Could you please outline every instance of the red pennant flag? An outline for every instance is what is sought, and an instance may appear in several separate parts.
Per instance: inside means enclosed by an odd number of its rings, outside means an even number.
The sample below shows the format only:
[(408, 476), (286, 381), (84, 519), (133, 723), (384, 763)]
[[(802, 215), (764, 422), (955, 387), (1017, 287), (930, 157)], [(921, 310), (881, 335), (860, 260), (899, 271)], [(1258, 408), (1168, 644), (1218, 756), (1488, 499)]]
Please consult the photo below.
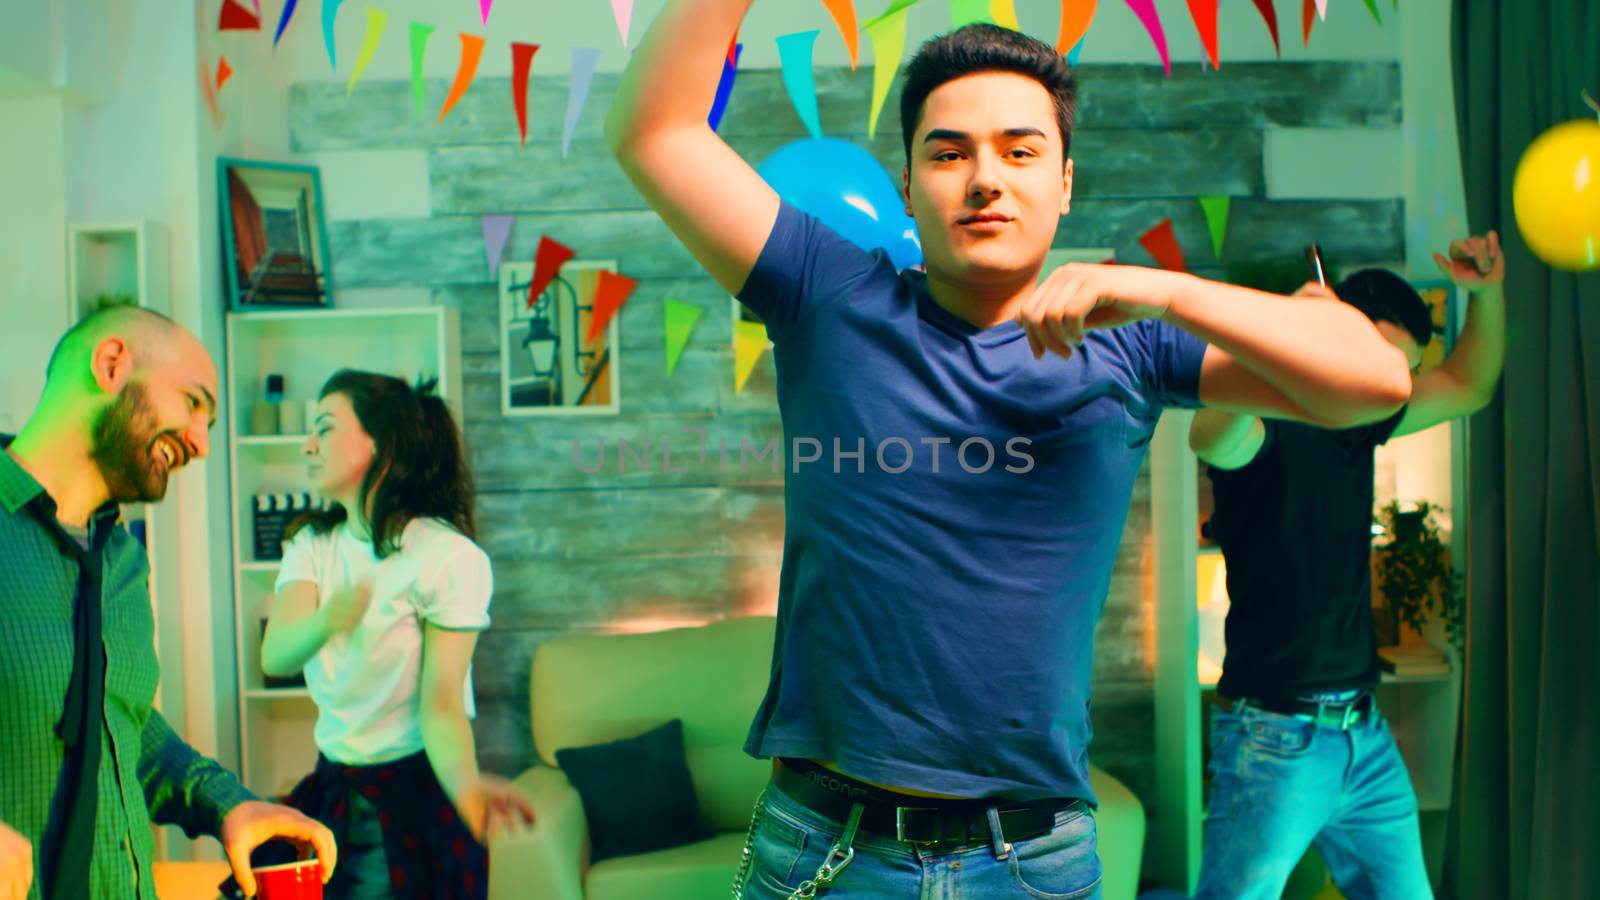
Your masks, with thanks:
[(522, 146), (526, 144), (527, 126), (527, 95), (529, 72), (532, 61), (540, 45), (514, 42), (511, 45), (513, 60), (512, 88), (514, 104)]
[(221, 10), (218, 31), (243, 30), (260, 31), (260, 18), (233, 0), (224, 0)]
[(1182, 272), (1188, 271), (1180, 248), (1176, 238), (1170, 217), (1152, 228), (1139, 238), (1140, 243), (1162, 268)]
[(728, 66), (732, 67), (737, 65), (737, 57), (738, 33), (736, 29), (727, 51), (726, 58)]
[(225, 56), (219, 58), (216, 76), (216, 89), (220, 91), (233, 72)]
[(1303, 26), (1303, 41), (1305, 45), (1309, 45), (1309, 38), (1316, 15), (1316, 11), (1315, 0), (1303, 0), (1303, 8), (1302, 12)]
[(1218, 14), (1217, 0), (1187, 0), (1188, 6), (1204, 46), (1209, 56), (1214, 69), (1220, 69), (1217, 23)]
[(531, 308), (552, 282), (562, 265), (574, 256), (574, 251), (547, 236), (542, 236), (536, 254), (535, 269), (528, 296), (528, 306)]
[(1278, 25), (1272, 0), (1252, 0), (1266, 23), (1275, 47), (1275, 54), (1281, 58), (1281, 49), (1279, 45), (1279, 36)]
[(602, 269), (599, 274), (594, 296), (591, 320), (586, 342), (592, 344), (609, 323), (614, 315), (631, 295), (637, 284), (635, 279)]

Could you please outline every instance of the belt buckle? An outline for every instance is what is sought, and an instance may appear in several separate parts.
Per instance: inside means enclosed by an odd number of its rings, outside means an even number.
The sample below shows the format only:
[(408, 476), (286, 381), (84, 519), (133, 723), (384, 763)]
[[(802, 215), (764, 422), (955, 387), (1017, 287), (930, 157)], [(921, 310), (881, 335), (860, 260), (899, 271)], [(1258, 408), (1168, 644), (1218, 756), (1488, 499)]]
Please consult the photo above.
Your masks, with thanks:
[(942, 832), (939, 839), (929, 840), (912, 840), (907, 838), (905, 828), (906, 824), (905, 817), (906, 811), (919, 812), (936, 812), (936, 808), (931, 806), (911, 807), (896, 806), (895, 811), (896, 839), (904, 843), (921, 844), (939, 844), (942, 838)]

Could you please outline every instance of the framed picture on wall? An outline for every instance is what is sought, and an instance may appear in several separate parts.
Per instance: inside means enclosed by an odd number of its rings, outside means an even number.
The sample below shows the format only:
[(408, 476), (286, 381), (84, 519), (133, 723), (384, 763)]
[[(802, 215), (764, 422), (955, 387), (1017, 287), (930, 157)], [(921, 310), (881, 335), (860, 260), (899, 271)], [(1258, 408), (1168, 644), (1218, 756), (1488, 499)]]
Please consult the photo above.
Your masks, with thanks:
[(510, 416), (551, 415), (602, 415), (619, 413), (621, 386), (617, 316), (591, 341), (589, 337), (596, 288), (601, 271), (617, 272), (616, 261), (573, 261), (566, 263), (539, 297), (528, 300), (535, 265), (531, 262), (510, 262), (500, 265), (499, 299), (501, 338), (501, 397), (503, 414)]
[(217, 162), (227, 297), (232, 308), (284, 306), (325, 306), (330, 304), (327, 241), (319, 169), (309, 166), (221, 157)]

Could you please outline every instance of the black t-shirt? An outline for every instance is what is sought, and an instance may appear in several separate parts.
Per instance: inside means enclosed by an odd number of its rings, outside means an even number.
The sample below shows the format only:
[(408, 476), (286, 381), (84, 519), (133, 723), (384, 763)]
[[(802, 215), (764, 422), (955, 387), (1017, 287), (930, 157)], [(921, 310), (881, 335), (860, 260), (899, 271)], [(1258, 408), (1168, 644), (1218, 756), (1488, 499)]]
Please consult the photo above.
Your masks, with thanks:
[(1405, 409), (1382, 422), (1335, 431), (1287, 421), (1264, 420), (1266, 440), (1252, 462), (1236, 470), (1209, 469), (1215, 498), (1211, 533), (1224, 552), (1230, 608), (1225, 625), (1226, 651), (1218, 692), (1231, 698), (1280, 698), (1374, 686), (1380, 677), (1372, 617), (1370, 559), (1375, 447), (1389, 440)]

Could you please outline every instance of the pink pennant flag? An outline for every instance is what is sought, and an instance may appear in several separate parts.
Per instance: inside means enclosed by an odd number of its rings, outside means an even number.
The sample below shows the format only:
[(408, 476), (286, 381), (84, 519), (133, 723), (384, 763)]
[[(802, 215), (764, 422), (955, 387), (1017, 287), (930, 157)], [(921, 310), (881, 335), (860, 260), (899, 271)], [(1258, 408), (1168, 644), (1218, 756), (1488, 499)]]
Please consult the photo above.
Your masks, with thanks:
[(536, 254), (534, 275), (530, 284), (527, 304), (531, 308), (556, 276), (563, 264), (574, 256), (573, 250), (547, 236), (542, 236)]
[(494, 0), (479, 0), (482, 23), (486, 27), (487, 23)]
[(1164, 66), (1167, 78), (1171, 76), (1171, 65), (1164, 31), (1155, 7), (1154, 0), (1126, 0), (1127, 4), (1143, 23), (1157, 49)]
[(593, 309), (586, 343), (593, 343), (604, 330), (615, 314), (632, 294), (637, 284), (635, 279), (602, 269), (598, 274), (598, 280), (593, 301)]
[(483, 215), (481, 219), (486, 254), (491, 280), (498, 277), (498, 267), (502, 258), (503, 250), (514, 222), (514, 215)]
[(611, 5), (624, 47), (628, 47), (628, 37), (634, 0), (611, 0)]
[(1315, 0), (1316, 9), (1317, 7), (1318, 18), (1324, 21), (1326, 20), (1326, 16), (1327, 0)]

